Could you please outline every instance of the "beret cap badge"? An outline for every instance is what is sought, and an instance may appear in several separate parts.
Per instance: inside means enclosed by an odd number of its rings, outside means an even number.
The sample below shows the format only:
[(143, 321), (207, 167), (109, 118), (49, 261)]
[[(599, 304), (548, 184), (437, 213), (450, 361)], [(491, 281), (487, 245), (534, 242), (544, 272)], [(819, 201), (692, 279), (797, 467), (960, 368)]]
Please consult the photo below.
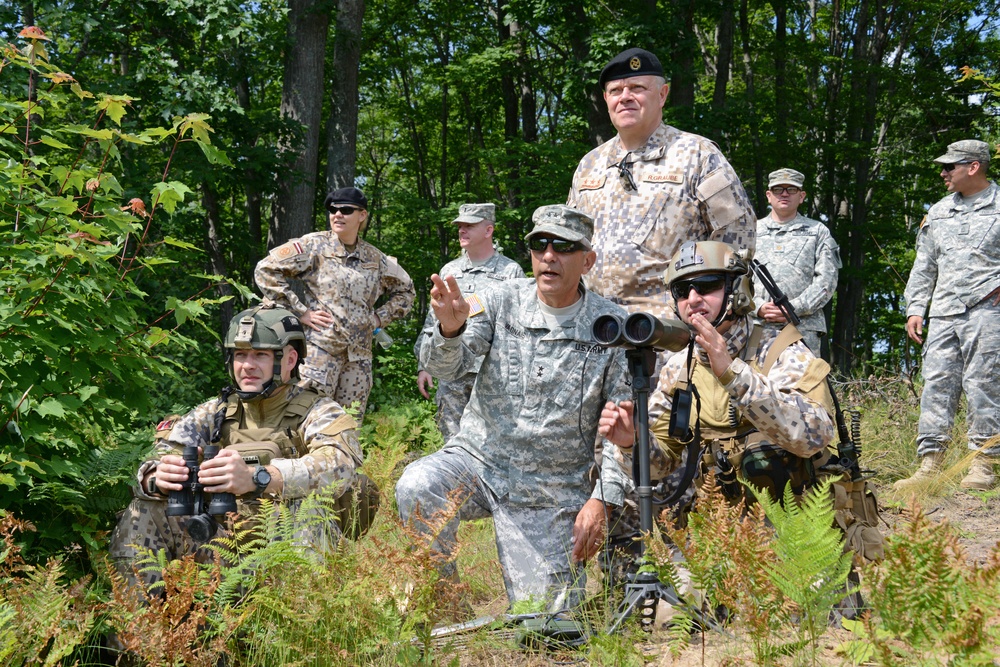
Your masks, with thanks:
[(629, 62), (630, 69), (634, 71), (638, 70), (641, 66), (641, 60), (637, 57), (632, 57)]

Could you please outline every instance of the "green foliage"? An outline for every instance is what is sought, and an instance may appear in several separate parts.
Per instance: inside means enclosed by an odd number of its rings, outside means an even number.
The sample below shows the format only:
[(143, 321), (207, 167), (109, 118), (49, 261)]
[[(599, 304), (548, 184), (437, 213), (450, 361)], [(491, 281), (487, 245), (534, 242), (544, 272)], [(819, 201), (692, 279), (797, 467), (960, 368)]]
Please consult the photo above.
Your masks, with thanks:
[(958, 530), (946, 523), (935, 523), (929, 520), (920, 507), (912, 507), (909, 520), (903, 523), (887, 541), (884, 561), (866, 565), (864, 572), (873, 613), (864, 623), (864, 639), (849, 648), (854, 652), (865, 651), (880, 665), (940, 664), (940, 659), (946, 656), (950, 665), (991, 665), (1000, 645), (1000, 630), (995, 621), (1000, 614), (1000, 549), (995, 546), (984, 563), (970, 563), (959, 539)]
[(797, 616), (800, 639), (799, 644), (811, 653), (811, 663), (815, 664), (819, 639), (825, 630), (834, 605), (848, 593), (847, 583), (852, 564), (852, 553), (845, 552), (843, 533), (835, 525), (832, 490), (832, 478), (828, 477), (807, 491), (800, 500), (792, 491), (790, 484), (785, 487), (782, 504), (772, 500), (767, 492), (750, 487), (775, 531), (774, 551), (776, 560), (767, 566), (769, 575), (783, 595), (794, 604), (793, 613)]
[(162, 167), (162, 181), (129, 201), (113, 168), (122, 168), (122, 154), (143, 150), (173, 152), (186, 143), (204, 143), (210, 130), (203, 115), (175, 118), (171, 126), (125, 130), (121, 124), (135, 100), (129, 97), (87, 92), (70, 76), (47, 62), (46, 36), (28, 31), (21, 51), (8, 44), (0, 57), (0, 68), (6, 80), (30, 85), (2, 98), (0, 122), (0, 241), (5, 249), (0, 276), (0, 390), (0, 505), (36, 525), (29, 559), (39, 562), (73, 542), (97, 548), (97, 532), (108, 526), (140, 452), (134, 441), (117, 447), (108, 440), (117, 432), (134, 431), (150, 408), (154, 378), (177, 375), (161, 352), (192, 344), (177, 328), (188, 317), (201, 318), (210, 298), (177, 299), (173, 308), (161, 301), (151, 318), (144, 304), (151, 299), (135, 282), (138, 275), (178, 261), (191, 252), (181, 244), (153, 243), (158, 209), (174, 210), (190, 192), (183, 184), (166, 180), (170, 160)]

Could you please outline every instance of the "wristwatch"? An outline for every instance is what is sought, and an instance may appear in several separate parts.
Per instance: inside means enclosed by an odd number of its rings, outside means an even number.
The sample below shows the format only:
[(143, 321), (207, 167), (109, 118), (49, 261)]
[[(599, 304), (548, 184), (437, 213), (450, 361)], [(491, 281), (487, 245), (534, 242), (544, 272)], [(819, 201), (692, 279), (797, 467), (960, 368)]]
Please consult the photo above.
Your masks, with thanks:
[(252, 475), (252, 479), (257, 488), (250, 494), (250, 498), (255, 500), (262, 495), (271, 481), (271, 475), (263, 465), (257, 465), (254, 470)]

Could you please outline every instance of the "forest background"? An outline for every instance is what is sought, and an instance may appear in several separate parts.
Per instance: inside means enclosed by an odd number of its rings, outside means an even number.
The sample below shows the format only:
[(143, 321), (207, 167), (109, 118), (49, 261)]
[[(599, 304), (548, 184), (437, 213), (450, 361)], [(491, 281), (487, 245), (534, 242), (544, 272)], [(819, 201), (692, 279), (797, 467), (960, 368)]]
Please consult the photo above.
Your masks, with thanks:
[[(252, 268), (271, 246), (327, 226), (321, 202), (328, 188), (354, 184), (366, 190), (372, 213), (365, 238), (398, 260), (417, 283), (418, 299), (410, 318), (389, 328), (397, 344), (377, 354), (373, 410), (417, 399), (411, 345), (427, 310), (428, 276), (459, 252), (451, 220), (463, 202), (492, 201), (498, 205), (497, 237), (505, 253), (529, 267), (523, 236), (536, 206), (565, 201), (574, 167), (587, 150), (614, 135), (596, 81), (601, 66), (621, 49), (638, 44), (660, 55), (671, 86), (665, 122), (716, 140), (741, 177), (759, 215), (766, 214), (766, 173), (784, 165), (805, 172), (809, 195), (802, 212), (827, 223), (840, 245), (844, 265), (831, 314), (832, 361), (843, 376), (914, 373), (919, 352), (905, 340), (901, 295), (912, 259), (916, 229), (927, 207), (946, 193), (932, 159), (959, 138), (997, 139), (996, 98), (982, 80), (994, 78), (1000, 52), (998, 0), (707, 0), (570, 2), (553, 0), (360, 0), (22, 2), (0, 6), (0, 38), (33, 65), (0, 70), (3, 151), (0, 220), (4, 251), (0, 280), (0, 506), (37, 524), (26, 551), (38, 560), (73, 543), (97, 548), (110, 517), (127, 502), (127, 471), (148, 448), (151, 424), (215, 394), (226, 382), (219, 336), (226, 321), (253, 298)], [(43, 60), (59, 67), (43, 73)], [(57, 98), (59, 86), (76, 87)]]

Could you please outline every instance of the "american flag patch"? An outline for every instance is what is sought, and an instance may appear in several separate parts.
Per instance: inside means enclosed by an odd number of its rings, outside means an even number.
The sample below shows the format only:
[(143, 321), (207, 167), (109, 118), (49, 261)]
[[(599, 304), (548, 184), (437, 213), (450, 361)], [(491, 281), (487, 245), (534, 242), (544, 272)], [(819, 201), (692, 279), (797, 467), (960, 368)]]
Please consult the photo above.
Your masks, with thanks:
[(474, 316), (484, 312), (485, 308), (478, 294), (474, 293), (464, 298), (469, 305), (470, 309), (469, 316)]

